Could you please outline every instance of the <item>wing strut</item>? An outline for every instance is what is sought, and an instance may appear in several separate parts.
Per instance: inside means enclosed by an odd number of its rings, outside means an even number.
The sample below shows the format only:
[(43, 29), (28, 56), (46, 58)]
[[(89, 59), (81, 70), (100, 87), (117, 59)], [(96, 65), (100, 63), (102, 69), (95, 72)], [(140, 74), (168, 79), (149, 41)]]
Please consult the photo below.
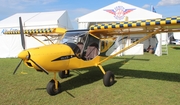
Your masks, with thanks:
[(142, 38), (128, 46), (124, 48), (118, 52), (110, 56), (109, 56), (98, 63), (98, 65), (106, 61), (107, 60), (108, 60), (123, 52), (133, 47), (139, 43), (144, 41), (150, 38), (154, 35), (160, 32), (162, 28), (159, 28), (157, 29), (153, 32), (148, 34)]

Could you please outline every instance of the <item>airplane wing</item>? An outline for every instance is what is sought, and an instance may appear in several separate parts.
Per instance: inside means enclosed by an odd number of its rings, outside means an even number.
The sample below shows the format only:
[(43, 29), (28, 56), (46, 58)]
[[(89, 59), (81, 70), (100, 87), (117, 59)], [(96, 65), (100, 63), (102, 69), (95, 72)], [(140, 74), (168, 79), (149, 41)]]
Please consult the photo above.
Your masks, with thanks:
[[(24, 34), (29, 37), (32, 37), (41, 43), (45, 45), (46, 45), (43, 41), (49, 41), (53, 44), (56, 43), (60, 43), (59, 41), (63, 36), (64, 34), (67, 30), (63, 28), (45, 28), (43, 29), (27, 29), (23, 30)], [(15, 34), (19, 35), (20, 34), (20, 30), (14, 30), (12, 31), (6, 31), (2, 34), (11, 35), (17, 35)], [(42, 41), (37, 38), (34, 36), (43, 36), (47, 39), (45, 39)]]
[(154, 35), (159, 34), (157, 33), (172, 32), (180, 32), (180, 16), (177, 16), (175, 17), (162, 18), (154, 19), (141, 20), (133, 21), (125, 21), (121, 22), (111, 23), (98, 24), (90, 26), (89, 31), (91, 34), (101, 39), (106, 38), (112, 37), (120, 35), (144, 35), (143, 37), (133, 43), (128, 46), (125, 47), (119, 51), (112, 55), (107, 57), (107, 58), (101, 60), (97, 65), (100, 64), (105, 61), (131, 48), (139, 43), (140, 43), (150, 38)]
[[(42, 35), (45, 36), (43, 35), (48, 36), (59, 36), (63, 35), (66, 31), (66, 29), (62, 28), (46, 28), (42, 29), (25, 29), (24, 32), (25, 35), (30, 36)], [(12, 31), (5, 31), (4, 34), (20, 34), (20, 30), (14, 30)]]
[(108, 23), (92, 25), (89, 32), (97, 36), (101, 36), (102, 35), (106, 36), (119, 35), (129, 35), (138, 34), (138, 35), (142, 34), (146, 34), (151, 33), (158, 29), (158, 33), (167, 32), (179, 32), (180, 30), (180, 16), (178, 16), (176, 17), (161, 18), (155, 19), (140, 20), (134, 21), (127, 21), (112, 23)]

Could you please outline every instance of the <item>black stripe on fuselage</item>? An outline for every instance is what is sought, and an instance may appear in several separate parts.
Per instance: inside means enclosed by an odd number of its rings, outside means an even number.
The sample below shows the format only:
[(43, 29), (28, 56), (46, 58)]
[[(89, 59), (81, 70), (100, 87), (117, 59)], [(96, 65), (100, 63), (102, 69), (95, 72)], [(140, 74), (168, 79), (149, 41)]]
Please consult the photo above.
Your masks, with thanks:
[(62, 56), (57, 58), (53, 60), (52, 61), (52, 62), (55, 61), (65, 60), (70, 59), (77, 56), (73, 55), (65, 55), (67, 56)]

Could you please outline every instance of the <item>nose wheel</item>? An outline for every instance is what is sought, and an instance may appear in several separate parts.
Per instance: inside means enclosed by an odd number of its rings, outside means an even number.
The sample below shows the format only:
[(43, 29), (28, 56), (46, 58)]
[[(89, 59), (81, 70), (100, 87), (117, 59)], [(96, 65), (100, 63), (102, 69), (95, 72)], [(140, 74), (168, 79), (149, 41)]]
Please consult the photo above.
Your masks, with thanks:
[(62, 91), (61, 88), (61, 86), (59, 82), (55, 80), (52, 79), (47, 85), (46, 89), (48, 94), (52, 96), (58, 94)]
[[(61, 84), (59, 82), (56, 78), (56, 76), (57, 72), (54, 72), (54, 79), (51, 80), (47, 85), (46, 89), (48, 94), (52, 96), (55, 95), (60, 94), (58, 93), (62, 92), (61, 88)], [(66, 70), (58, 72), (59, 77), (61, 78), (65, 78), (69, 76), (69, 70)]]

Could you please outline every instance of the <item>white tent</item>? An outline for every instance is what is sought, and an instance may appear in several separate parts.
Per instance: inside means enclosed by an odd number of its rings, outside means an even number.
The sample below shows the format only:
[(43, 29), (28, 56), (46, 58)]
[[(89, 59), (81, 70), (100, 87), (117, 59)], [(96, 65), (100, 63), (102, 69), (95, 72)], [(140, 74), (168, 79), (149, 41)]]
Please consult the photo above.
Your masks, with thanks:
[[(11, 16), (5, 19), (0, 21), (0, 50), (0, 58), (13, 57), (17, 57), (18, 54), (21, 50), (22, 52), (22, 47), (21, 42), (20, 35), (4, 35), (3, 32), (5, 32), (7, 30), (19, 30), (19, 17), (21, 17), (22, 18), (23, 28), (26, 29), (46, 28), (55, 28), (59, 27), (67, 29), (73, 29), (71, 22), (68, 15), (67, 11), (54, 11), (52, 12), (45, 12), (27, 13), (18, 13)], [(26, 39), (26, 48), (30, 48), (40, 46), (44, 45), (42, 44), (33, 38), (31, 37), (25, 37)], [(43, 37), (39, 37), (40, 40), (46, 39)]]
[(78, 23), (78, 28), (81, 29), (87, 28), (92, 24), (100, 23), (115, 22), (123, 21), (127, 19), (129, 21), (136, 20), (149, 19), (158, 18), (162, 18), (162, 15), (151, 11), (134, 6), (130, 4), (125, 3), (120, 1), (118, 1), (114, 3), (99, 9), (95, 11), (80, 17), (77, 19)]
[[(162, 15), (151, 11), (145, 10), (147, 9), (140, 8), (136, 6), (119, 1), (118, 1), (114, 3), (99, 9), (95, 11), (80, 17), (77, 19), (78, 23), (78, 28), (81, 29), (85, 29), (89, 28), (92, 24), (103, 23), (115, 22), (124, 21), (129, 21), (140, 20), (149, 19), (162, 18)], [(155, 40), (148, 40), (144, 42), (142, 43), (144, 44), (139, 44), (130, 49), (123, 53), (128, 55), (131, 54), (143, 54), (144, 47), (145, 48), (147, 48), (150, 44), (154, 46), (155, 48), (156, 44)], [(126, 45), (122, 45), (125, 46), (130, 43), (131, 38), (130, 40), (127, 40)], [(114, 48), (119, 50), (123, 48), (119, 48), (116, 47), (121, 47), (119, 46), (121, 45), (117, 46)], [(140, 36), (136, 35), (135, 38), (142, 37), (143, 36)], [(138, 49), (139, 49), (139, 51), (135, 51)], [(157, 48), (160, 49), (162, 48)], [(115, 50), (114, 52), (116, 52)], [(136, 48), (137, 47), (139, 48)], [(132, 52), (133, 51), (135, 52)]]
[(52, 12), (44, 12), (28, 13), (18, 13), (11, 16), (5, 19), (0, 21), (0, 29), (2, 30), (1, 33), (2, 35), (2, 31), (9, 30), (17, 29), (18, 28), (19, 30), (19, 17), (23, 18), (22, 19), (23, 26), (25, 29), (38, 28), (51, 28), (60, 27), (68, 29), (73, 29), (71, 22), (68, 15), (67, 11), (54, 11)]
[(177, 45), (180, 45), (180, 32), (173, 32), (173, 36), (175, 40), (174, 40), (171, 42)]

